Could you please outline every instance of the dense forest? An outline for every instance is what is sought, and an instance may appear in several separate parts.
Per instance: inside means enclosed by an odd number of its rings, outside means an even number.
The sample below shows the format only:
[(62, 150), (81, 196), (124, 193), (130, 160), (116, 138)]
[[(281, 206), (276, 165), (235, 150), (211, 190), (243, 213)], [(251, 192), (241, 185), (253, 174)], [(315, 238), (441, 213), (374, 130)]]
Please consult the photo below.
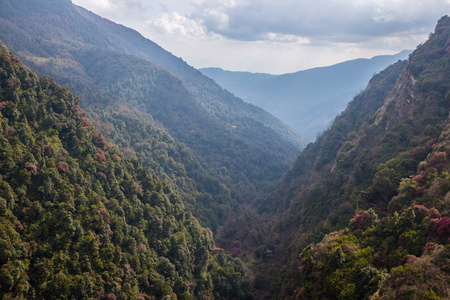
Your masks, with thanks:
[(332, 126), (300, 153), (306, 142), (275, 118), (256, 107), (244, 103), (193, 68), (135, 32), (65, 1), (0, 0), (0, 37), (6, 45), (0, 48), (0, 295), (1, 299), (314, 299), (449, 299), (450, 233), (449, 198), (450, 184), (450, 120), (450, 17), (442, 17), (428, 40), (414, 51), (407, 61), (399, 61), (374, 76), (366, 87), (335, 120)]
[[(398, 62), (377, 75), (371, 80), (366, 90), (356, 97), (342, 114), (338, 116), (330, 129), (303, 151), (292, 168), (284, 177), (282, 182), (262, 204), (261, 211), (269, 211), (271, 200), (286, 208), (270, 213), (276, 224), (291, 233), (289, 258), (278, 286), (278, 298), (284, 299), (300, 286), (304, 287), (296, 296), (300, 299), (404, 299), (445, 299), (449, 297), (446, 281), (449, 263), (447, 241), (450, 236), (445, 226), (448, 215), (448, 204), (445, 199), (448, 190), (445, 147), (448, 136), (448, 118), (450, 110), (450, 48), (450, 18), (443, 16), (427, 41), (411, 54), (408, 62)], [(427, 282), (429, 268), (435, 270), (437, 283), (431, 279)], [(413, 255), (424, 259), (413, 264), (409, 258)], [(439, 251), (434, 252), (428, 248), (427, 243), (434, 244)], [(425, 264), (431, 259), (437, 259), (434, 266)], [(311, 242), (319, 243), (303, 250)]]
[[(170, 182), (172, 188), (184, 193), (187, 206), (204, 225), (214, 229), (239, 211), (237, 204), (254, 198), (270, 182), (278, 179), (291, 165), (304, 143), (287, 141), (279, 131), (288, 127), (263, 110), (248, 104), (226, 92), (199, 72), (134, 31), (113, 23), (73, 5), (70, 1), (55, 1), (47, 0), (37, 3), (31, 0), (12, 1), (5, 0), (1, 2), (0, 19), (0, 39), (39, 75), (49, 76), (62, 85), (68, 85), (80, 98), (80, 107), (85, 110), (90, 118), (99, 122), (98, 127), (107, 139), (117, 144), (126, 155), (139, 157), (145, 166), (153, 166), (153, 171)], [(265, 125), (278, 123), (276, 130)], [(156, 136), (148, 131), (159, 132)], [(183, 76), (192, 73), (196, 76)]]
[(78, 100), (67, 87), (61, 88), (51, 79), (43, 77), (39, 79), (22, 64), (19, 59), (2, 46), (0, 50), (0, 135), (1, 148), (0, 203), (1, 207), (0, 224), (0, 296), (4, 299), (19, 299), (23, 298), (52, 299), (72, 298), (141, 299), (248, 298), (248, 293), (242, 264), (215, 246), (210, 230), (201, 227), (196, 219), (185, 210), (182, 199), (171, 191), (170, 187), (140, 164), (137, 159), (127, 159), (114, 144), (107, 142), (86, 118), (86, 114), (80, 109)]

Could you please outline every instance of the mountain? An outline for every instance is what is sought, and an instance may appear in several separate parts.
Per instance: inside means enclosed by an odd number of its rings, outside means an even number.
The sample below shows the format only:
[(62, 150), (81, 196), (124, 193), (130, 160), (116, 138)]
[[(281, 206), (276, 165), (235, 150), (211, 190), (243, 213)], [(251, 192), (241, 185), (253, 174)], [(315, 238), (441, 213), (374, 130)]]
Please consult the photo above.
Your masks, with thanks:
[(327, 67), (316, 68), (283, 75), (274, 75), (257, 73), (225, 71), (219, 68), (205, 68), (199, 70), (205, 75), (211, 78), (221, 86), (248, 102), (263, 108), (274, 115), (310, 140), (315, 140), (317, 134), (327, 129), (337, 115), (344, 110), (350, 100), (364, 88), (372, 76), (399, 60), (406, 59), (411, 52), (406, 50), (394, 55), (376, 56), (370, 59), (359, 59), (348, 61)]
[[(450, 18), (446, 16), (441, 19), (427, 42), (418, 46), (407, 61), (399, 61), (374, 76), (363, 91), (353, 99), (327, 130), (301, 152), (294, 165), (270, 191), (255, 201), (254, 207), (248, 209), (237, 218), (225, 223), (216, 234), (216, 239), (227, 250), (238, 244), (240, 256), (254, 263), (249, 265), (254, 275), (255, 296), (259, 299), (409, 299), (448, 299), (449, 256), (447, 223), (449, 219), (447, 142), (450, 107), (450, 75), (448, 66), (450, 62)], [(428, 273), (436, 274), (427, 281)]]
[(151, 166), (154, 172), (169, 181), (172, 187), (183, 193), (186, 205), (204, 224), (214, 229), (239, 210), (238, 203), (253, 199), (270, 182), (279, 178), (290, 166), (304, 143), (294, 132), (266, 112), (231, 95), (199, 72), (134, 31), (106, 20), (66, 1), (1, 0), (0, 5), (0, 38), (23, 61), (40, 75), (51, 76), (60, 84), (69, 86), (80, 98), (80, 105), (95, 122), (108, 141), (115, 142), (128, 157), (142, 159), (144, 166)]
[[(269, 196), (261, 202), (260, 211), (266, 213), (272, 224), (269, 236), (275, 236), (282, 231), (285, 235), (281, 247), (274, 238), (265, 245), (278, 250), (278, 254), (287, 255), (286, 264), (276, 290), (276, 299), (321, 299), (330, 297), (340, 299), (443, 299), (449, 298), (448, 287), (448, 241), (450, 234), (446, 226), (448, 221), (447, 181), (448, 167), (447, 157), (450, 86), (450, 70), (446, 67), (450, 62), (450, 18), (446, 15), (440, 21), (426, 43), (417, 47), (407, 62), (398, 62), (373, 77), (366, 89), (353, 100), (328, 130), (302, 152), (293, 167)], [(287, 244), (292, 246), (282, 254)], [(440, 275), (428, 277), (429, 272)]]
[(201, 227), (196, 219), (186, 211), (181, 198), (163, 181), (134, 159), (127, 159), (113, 143), (108, 142), (92, 124), (78, 104), (78, 98), (71, 93), (68, 87), (61, 88), (52, 79), (44, 77), (39, 78), (0, 43), (0, 287), (0, 298), (5, 299), (160, 299), (250, 299), (242, 264), (216, 247), (209, 230)]
[(108, 41), (116, 51), (134, 55), (154, 63), (169, 71), (182, 81), (185, 86), (193, 95), (205, 109), (227, 123), (238, 124), (247, 118), (251, 119), (269, 127), (300, 149), (302, 149), (307, 145), (308, 141), (278, 119), (274, 117), (259, 107), (249, 104), (236, 97), (216, 84), (209, 78), (205, 76), (200, 72), (186, 64), (182, 59), (174, 56), (163, 49), (156, 44), (142, 37), (135, 31), (125, 27), (117, 25), (79, 7), (76, 7), (81, 16), (96, 26), (102, 35), (108, 38)]
[[(195, 70), (136, 33), (92, 14), (68, 1), (0, 0), (0, 37), (18, 53), (18, 57), (2, 48), (0, 58), (0, 290), (1, 298), (241, 299), (288, 299), (449, 299), (449, 177), (450, 49), (450, 17), (443, 17), (427, 41), (411, 54), (408, 61), (399, 61), (374, 76), (363, 92), (356, 96), (315, 143), (309, 144), (291, 165), (299, 150), (273, 129), (265, 126), (247, 106)], [(25, 68), (30, 65), (41, 77)], [(56, 82), (68, 85), (62, 88)]]
[[(223, 229), (217, 233), (217, 239), (223, 247), (233, 244), (234, 240), (240, 240), (241, 250), (254, 255), (257, 262), (252, 267), (255, 274), (259, 299), (271, 299), (275, 289), (283, 288), (281, 299), (294, 290), (301, 277), (298, 273), (299, 263), (297, 256), (309, 243), (320, 240), (325, 233), (345, 227), (355, 212), (355, 198), (359, 196), (359, 192), (367, 187), (379, 163), (369, 156), (366, 149), (362, 149), (364, 163), (354, 162), (344, 156), (340, 157), (345, 169), (334, 167), (340, 148), (350, 150), (355, 146), (346, 140), (354, 128), (359, 126), (382, 106), (385, 98), (393, 88), (399, 75), (408, 63), (404, 61), (390, 66), (372, 78), (367, 89), (350, 102), (348, 107), (336, 120), (329, 130), (308, 146), (297, 159), (293, 167), (267, 194), (256, 201), (256, 207), (241, 218), (224, 224)], [(360, 145), (367, 143), (367, 150), (378, 142), (373, 135), (377, 132), (372, 129), (365, 135)], [(384, 147), (381, 142), (374, 150), (384, 149), (387, 161), (392, 155), (388, 144)], [(277, 287), (276, 282), (282, 277), (282, 285)], [(242, 232), (241, 228), (249, 228), (249, 231)], [(396, 143), (392, 137), (392, 145)]]

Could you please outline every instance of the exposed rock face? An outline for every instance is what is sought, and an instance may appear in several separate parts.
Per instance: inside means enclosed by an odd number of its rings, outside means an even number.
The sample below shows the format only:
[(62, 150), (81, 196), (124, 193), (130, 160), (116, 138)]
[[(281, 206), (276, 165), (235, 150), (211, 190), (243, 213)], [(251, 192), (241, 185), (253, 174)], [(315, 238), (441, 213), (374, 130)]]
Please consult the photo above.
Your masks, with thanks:
[(416, 100), (417, 100), (417, 90), (415, 86), (416, 81), (408, 69), (405, 69), (400, 76), (395, 86), (386, 98), (382, 107), (377, 111), (376, 116), (375, 124), (379, 125), (385, 116), (387, 119), (385, 130), (392, 128), (407, 118), (412, 118)]

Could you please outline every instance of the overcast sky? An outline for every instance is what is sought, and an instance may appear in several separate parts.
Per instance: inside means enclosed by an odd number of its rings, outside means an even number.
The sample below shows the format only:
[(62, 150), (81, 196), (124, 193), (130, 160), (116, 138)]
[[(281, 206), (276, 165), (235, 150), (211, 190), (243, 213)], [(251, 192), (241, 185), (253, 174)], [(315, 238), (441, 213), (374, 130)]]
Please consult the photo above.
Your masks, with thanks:
[(355, 58), (369, 58), (376, 55), (393, 54), (405, 49), (415, 49), (417, 45), (424, 42), (440, 17), (450, 13), (450, 0), (73, 0), (74, 3), (115, 22), (131, 27), (196, 68), (207, 67), (220, 67), (226, 70), (260, 72), (278, 74), (298, 71), (314, 67), (330, 65)]

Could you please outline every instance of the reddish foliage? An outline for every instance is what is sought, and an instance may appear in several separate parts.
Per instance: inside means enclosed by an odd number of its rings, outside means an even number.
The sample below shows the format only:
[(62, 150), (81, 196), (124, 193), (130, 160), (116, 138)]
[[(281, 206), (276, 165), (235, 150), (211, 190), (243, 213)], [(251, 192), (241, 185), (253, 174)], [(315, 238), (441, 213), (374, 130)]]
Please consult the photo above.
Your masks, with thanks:
[(441, 214), (440, 213), (436, 208), (432, 208), (431, 210), (430, 208), (430, 218), (433, 219), (439, 219), (441, 218)]
[(425, 177), (423, 175), (419, 174), (420, 175), (415, 175), (417, 176), (413, 177), (413, 180), (419, 183), (423, 183), (425, 181)]
[(413, 154), (414, 158), (418, 159), (422, 159), (425, 158), (426, 152), (426, 148), (424, 147), (418, 147), (413, 149)]
[(428, 208), (422, 205), (415, 205), (414, 208), (414, 212), (416, 216), (416, 220), (419, 221), (423, 219), (424, 217), (428, 216), (429, 212)]
[(56, 113), (54, 113), (54, 114), (59, 121), (63, 120), (62, 119), (62, 116), (60, 114)]
[(108, 224), (110, 223), (110, 216), (109, 212), (105, 209), (99, 209), (98, 211), (99, 213)]
[(439, 222), (438, 228), (437, 231), (438, 235), (442, 236), (446, 236), (450, 235), (450, 218), (446, 217), (443, 217)]
[(31, 174), (36, 175), (40, 168), (40, 167), (39, 163), (35, 163), (34, 165), (34, 163), (26, 162), (24, 165), (27, 170), (31, 172)]
[(93, 136), (93, 140), (94, 144), (101, 148), (103, 148), (105, 147), (107, 143), (106, 140), (99, 134), (95, 133), (91, 136)]
[(3, 106), (1, 102), (0, 101), (0, 109), (1, 111)]
[(75, 105), (75, 108), (79, 111), (77, 112), (83, 113), (83, 112), (79, 105)]
[(446, 153), (444, 152), (438, 152), (433, 155), (429, 161), (429, 164), (432, 165), (439, 165), (446, 161)]
[(435, 138), (431, 140), (426, 143), (426, 148), (428, 149), (432, 149), (432, 147), (437, 141), (437, 139)]
[(135, 274), (135, 272), (132, 267), (128, 264), (123, 264), (122, 267), (126, 272), (131, 272), (129, 273)]
[(379, 253), (381, 252), (377, 253), (376, 253), (373, 258), (373, 263), (375, 267), (380, 268), (385, 268), (388, 264), (388, 258), (385, 253)]
[(107, 176), (102, 172), (97, 172), (97, 176), (100, 180), (105, 181), (107, 180)]
[(410, 264), (411, 264), (418, 260), (419, 258), (414, 255), (412, 255), (408, 254), (407, 257), (407, 263)]
[(365, 230), (368, 228), (369, 224), (369, 220), (370, 216), (368, 212), (366, 211), (359, 211), (354, 217), (352, 220), (351, 224), (355, 229), (360, 230)]
[(81, 125), (87, 129), (89, 128), (89, 124), (86, 119), (81, 119)]
[(98, 160), (102, 162), (106, 162), (106, 158), (104, 154), (97, 152), (96, 153), (98, 159), (100, 159)]
[(435, 250), (435, 249), (438, 245), (437, 243), (433, 242), (427, 242), (427, 243), (424, 248), (423, 250), (423, 254), (426, 255), (430, 254), (431, 252), (431, 251)]
[(16, 226), (17, 230), (22, 231), (24, 228), (20, 221), (18, 219), (16, 222)]
[(429, 232), (435, 232), (437, 230), (439, 222), (439, 219), (435, 218), (431, 218), (430, 222), (429, 223), (428, 228)]
[(69, 165), (65, 161), (61, 161), (57, 163), (57, 168), (60, 173), (63, 174), (67, 173), (69, 169)]
[(106, 298), (108, 300), (116, 300), (117, 298), (118, 297), (114, 294), (111, 293), (107, 295)]
[(54, 154), (54, 149), (52, 145), (45, 145), (44, 148), (45, 155), (50, 156)]
[(417, 187), (415, 191), (415, 196), (419, 197), (423, 195), (424, 191), (424, 188), (422, 187)]

